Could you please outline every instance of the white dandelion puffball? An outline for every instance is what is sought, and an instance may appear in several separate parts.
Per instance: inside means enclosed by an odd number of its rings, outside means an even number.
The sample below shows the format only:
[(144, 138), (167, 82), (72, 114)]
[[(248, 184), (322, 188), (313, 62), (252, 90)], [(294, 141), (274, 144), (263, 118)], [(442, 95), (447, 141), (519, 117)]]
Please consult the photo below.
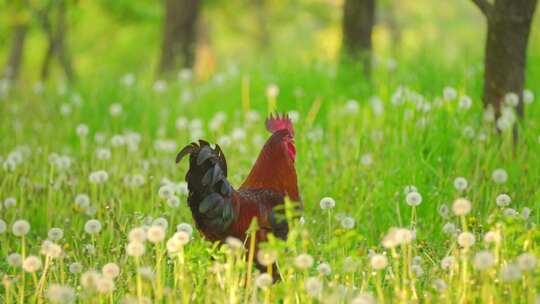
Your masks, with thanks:
[(20, 267), (22, 264), (22, 258), (21, 254), (17, 253), (12, 253), (7, 256), (6, 260), (9, 266), (16, 268), (16, 267)]
[(313, 258), (311, 255), (303, 253), (303, 254), (298, 255), (294, 260), (294, 263), (297, 268), (302, 270), (311, 268), (314, 262)]
[(147, 231), (147, 237), (148, 241), (155, 244), (163, 241), (165, 237), (165, 230), (160, 226), (155, 225), (150, 227)]
[(325, 197), (321, 199), (320, 203), (320, 207), (322, 210), (326, 210), (334, 208), (336, 203), (334, 199), (330, 197)]
[(62, 229), (54, 227), (48, 231), (48, 239), (52, 241), (57, 241), (61, 239), (62, 239), (64, 234)]
[(510, 92), (505, 95), (504, 100), (505, 104), (509, 106), (516, 107), (519, 103), (519, 95), (513, 92)]
[(126, 247), (126, 251), (127, 255), (135, 257), (139, 257), (143, 255), (145, 252), (145, 247), (143, 243), (131, 241)]
[(318, 296), (322, 291), (323, 287), (323, 283), (316, 277), (310, 277), (305, 280), (304, 287), (307, 293), (312, 296)]
[(525, 104), (529, 104), (533, 103), (534, 99), (534, 94), (531, 90), (527, 89), (526, 88), (523, 92), (523, 101)]
[(446, 219), (448, 217), (449, 213), (449, 207), (445, 204), (439, 205), (438, 212), (441, 217)]
[(506, 183), (508, 179), (508, 175), (506, 171), (504, 169), (500, 168), (493, 170), (492, 177), (493, 181), (497, 184), (502, 184)]
[(342, 218), (340, 222), (342, 227), (342, 228), (347, 229), (353, 229), (355, 225), (355, 221), (354, 218), (346, 216)]
[(451, 256), (445, 256), (441, 261), (441, 268), (445, 270), (447, 270), (451, 268), (455, 265), (456, 261), (455, 257)]
[(89, 130), (87, 125), (83, 124), (79, 124), (76, 129), (76, 132), (79, 137), (84, 137), (88, 135)]
[(406, 195), (406, 203), (410, 206), (412, 207), (420, 205), (422, 201), (422, 197), (420, 193), (416, 192), (411, 192)]
[(443, 89), (443, 98), (448, 101), (451, 101), (457, 98), (457, 92), (455, 88), (448, 86)]
[(484, 270), (491, 268), (495, 263), (495, 258), (492, 252), (490, 251), (484, 250), (486, 251), (481, 251), (477, 253), (474, 257), (473, 264), (476, 269), (481, 271)]
[(135, 228), (134, 228), (129, 232), (128, 236), (128, 240), (131, 242), (137, 242), (142, 243), (146, 241), (146, 236), (147, 238), (146, 232), (143, 228), (139, 227)]
[(460, 233), (457, 240), (459, 245), (464, 248), (468, 248), (474, 245), (475, 243), (475, 235), (469, 232), (463, 232), (461, 233)]
[(91, 219), (86, 222), (84, 227), (84, 231), (89, 234), (96, 234), (100, 232), (102, 228), (101, 224), (98, 220), (94, 219)]
[(464, 198), (458, 198), (453, 202), (452, 209), (453, 213), (458, 216), (462, 216), (466, 215), (470, 212), (472, 207), (471, 203), (468, 199)]
[(16, 220), (12, 226), (12, 232), (15, 236), (20, 237), (25, 235), (28, 234), (28, 233), (30, 229), (30, 225), (28, 221), (24, 220)]
[(267, 97), (269, 97), (273, 98), (278, 96), (279, 92), (279, 87), (275, 84), (271, 84), (267, 86), (266, 93)]
[(228, 236), (225, 241), (226, 245), (227, 243), (228, 248), (234, 251), (238, 251), (243, 248), (243, 242), (239, 239), (235, 237), (229, 236)]
[[(17, 202), (15, 198), (13, 197), (9, 197), (4, 200), (4, 206), (7, 210), (8, 209), (16, 206), (16, 202)], [(0, 210), (1, 208), (1, 203), (0, 205)]]
[(517, 263), (519, 267), (522, 271), (532, 271), (536, 268), (537, 264), (537, 260), (536, 256), (531, 253), (524, 253), (517, 257)]
[(78, 194), (75, 198), (75, 203), (77, 207), (83, 210), (87, 209), (90, 205), (90, 199), (88, 195), (86, 194)]
[(4, 232), (7, 230), (7, 226), (6, 222), (1, 219), (0, 220), (0, 234), (6, 233)]
[(261, 265), (266, 266), (272, 265), (277, 259), (277, 252), (271, 249), (262, 249), (258, 251), (257, 256), (257, 260)]
[(58, 245), (47, 240), (42, 244), (41, 251), (41, 253), (52, 258), (58, 258), (62, 256), (63, 252), (62, 248)]
[(170, 254), (174, 254), (179, 252), (181, 251), (183, 246), (180, 241), (176, 238), (172, 237), (166, 243), (166, 247), (168, 251)]
[(161, 217), (158, 217), (152, 221), (152, 225), (155, 226), (159, 226), (163, 228), (165, 231), (168, 227), (168, 222), (165, 218)]
[(39, 257), (33, 256), (28, 256), (23, 262), (22, 267), (23, 265), (23, 270), (26, 272), (32, 273), (37, 271), (41, 269), (42, 265), (42, 263)]
[(271, 276), (267, 273), (262, 273), (255, 278), (255, 285), (259, 288), (266, 288), (272, 284), (273, 280)]
[(488, 231), (484, 236), (484, 243), (488, 244), (492, 244), (493, 243), (497, 244), (501, 242), (502, 238), (500, 233), (496, 231)]
[(108, 294), (112, 293), (115, 289), (115, 285), (112, 279), (104, 276), (101, 277), (100, 276), (96, 282), (96, 289), (99, 293), (104, 294)]
[(472, 105), (472, 100), (470, 96), (464, 95), (465, 96), (461, 96), (458, 103), (458, 107), (465, 110), (470, 109)]
[(468, 185), (468, 181), (463, 177), (457, 177), (454, 181), (454, 186), (456, 190), (460, 191), (464, 191), (467, 189)]
[(497, 206), (501, 207), (505, 207), (509, 205), (510, 204), (512, 200), (510, 196), (507, 194), (501, 194), (496, 197), (496, 202)]
[(182, 231), (187, 233), (190, 237), (191, 236), (193, 232), (193, 228), (190, 224), (186, 223), (180, 223), (180, 224), (176, 226), (177, 232), (178, 232)]
[(327, 263), (322, 263), (317, 266), (317, 270), (319, 273), (320, 274), (326, 276), (331, 274), (332, 270), (331, 266)]
[(172, 196), (174, 195), (174, 191), (173, 187), (169, 184), (166, 185), (162, 186), (161, 186), (158, 191), (158, 196), (162, 199), (167, 199)]
[(95, 289), (96, 287), (97, 282), (101, 276), (97, 271), (93, 270), (89, 270), (82, 274), (80, 280), (81, 284), (84, 288), (91, 289)]
[(69, 265), (69, 269), (70, 273), (75, 274), (82, 272), (83, 268), (82, 264), (78, 263), (79, 262), (75, 262)]
[(510, 263), (505, 265), (501, 268), (500, 275), (503, 282), (510, 283), (519, 281), (522, 277), (522, 272), (520, 268), (515, 264)]
[(120, 269), (118, 265), (115, 263), (111, 263), (113, 262), (105, 264), (102, 268), (102, 273), (105, 277), (113, 279), (117, 277), (120, 273)]
[(354, 114), (358, 112), (359, 108), (359, 105), (357, 100), (352, 99), (347, 101), (344, 108), (346, 112), (350, 114)]
[(118, 103), (112, 103), (109, 108), (109, 112), (112, 117), (117, 117), (121, 115), (123, 110), (122, 105)]
[(189, 243), (191, 236), (185, 231), (177, 231), (173, 236), (173, 238), (177, 239), (179, 243), (183, 246)]
[(172, 208), (176, 208), (180, 206), (180, 198), (177, 196), (173, 195), (167, 198), (167, 203), (168, 207)]
[(95, 171), (90, 173), (89, 178), (90, 183), (95, 184), (102, 184), (106, 182), (108, 180), (109, 176), (107, 172), (103, 170), (98, 170), (100, 171)]
[(375, 254), (371, 256), (370, 262), (371, 268), (373, 268), (375, 270), (380, 270), (385, 268), (388, 264), (388, 260), (386, 256), (381, 254)]
[(457, 228), (456, 228), (455, 224), (449, 222), (445, 224), (442, 229), (444, 233), (449, 235), (453, 235), (457, 232)]
[(372, 165), (373, 163), (373, 157), (371, 153), (367, 153), (361, 156), (361, 164), (364, 166), (368, 167)]
[(59, 304), (71, 304), (76, 302), (76, 294), (75, 290), (71, 287), (57, 284), (52, 284), (47, 290), (46, 295), (47, 299), (52, 303)]

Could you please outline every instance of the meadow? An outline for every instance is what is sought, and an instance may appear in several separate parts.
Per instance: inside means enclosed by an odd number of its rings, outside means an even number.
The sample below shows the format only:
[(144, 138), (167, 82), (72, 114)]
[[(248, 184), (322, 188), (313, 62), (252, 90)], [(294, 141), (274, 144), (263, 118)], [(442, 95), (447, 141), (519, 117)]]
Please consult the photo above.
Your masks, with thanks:
[[(2, 178), (0, 188), (2, 203), (0, 227), (1, 249), (2, 303), (47, 302), (55, 303), (218, 302), (318, 302), (331, 303), (437, 302), (538, 303), (538, 186), (540, 131), (536, 93), (529, 90), (527, 118), (518, 122), (510, 112), (497, 121), (481, 110), (473, 73), (464, 81), (470, 86), (443, 86), (426, 95), (394, 80), (383, 80), (370, 95), (360, 95), (358, 100), (345, 97), (358, 87), (346, 86), (348, 73), (331, 65), (318, 64), (287, 74), (286, 69), (242, 71), (232, 66), (205, 83), (195, 83), (188, 71), (182, 71), (174, 81), (151, 81), (129, 74), (77, 87), (35, 85), (31, 90), (2, 100)], [(231, 183), (236, 186), (243, 180), (268, 135), (262, 122), (274, 102), (295, 121), (298, 158), (296, 163), (304, 209), (293, 222), (288, 241), (274, 239), (264, 247), (264, 256), (244, 258), (243, 240), (230, 240), (223, 246), (205, 241), (195, 229), (186, 203), (187, 185), (183, 180), (188, 163), (174, 164), (174, 158), (180, 147), (201, 137), (221, 145), (228, 159)], [(277, 261), (282, 279), (273, 285), (269, 276), (253, 270), (253, 259)], [(387, 65), (379, 66), (378, 76), (389, 79), (392, 72)], [(515, 145), (510, 133), (515, 121), (521, 135)], [(509, 125), (500, 133), (495, 131), (494, 124)]]
[[(199, 64), (193, 70), (182, 69), (167, 78), (155, 75), (160, 31), (160, 9), (151, 2), (137, 2), (133, 16), (125, 16), (114, 5), (128, 5), (130, 1), (83, 1), (70, 12), (73, 34), (70, 39), (79, 77), (75, 83), (64, 82), (57, 67), (48, 81), (37, 81), (45, 38), (35, 30), (31, 31), (20, 83), (12, 84), (0, 78), (0, 303), (408, 303), (540, 303), (540, 189), (540, 35), (537, 17), (530, 40), (523, 118), (514, 113), (518, 95), (506, 94), (501, 118), (482, 106), (482, 46), (479, 32), (484, 26), (471, 3), (438, 3), (420, 0), (401, 5), (402, 43), (396, 48), (383, 21), (375, 28), (372, 78), (364, 78), (357, 67), (339, 64), (339, 13), (333, 1), (300, 1), (298, 6), (275, 1), (271, 6), (273, 44), (263, 51), (253, 47), (251, 12), (239, 4), (212, 2), (205, 9), (206, 22), (213, 25), (211, 45), (198, 50)], [(273, 112), (287, 113), (295, 124), (296, 164), (302, 208), (299, 212), (291, 201), (285, 205), (290, 228), (288, 239), (271, 238), (257, 255), (249, 254), (252, 242), (230, 238), (223, 244), (207, 242), (196, 228), (187, 203), (186, 162), (174, 163), (179, 149), (200, 138), (220, 145), (228, 161), (228, 179), (235, 188), (243, 182), (270, 133), (265, 130), (265, 117)], [(255, 261), (270, 267), (276, 262), (279, 280), (256, 269)], [(0, 41), (5, 41), (7, 25), (0, 20)], [(294, 10), (312, 10), (289, 18)], [(2, 59), (8, 52), (0, 47)]]

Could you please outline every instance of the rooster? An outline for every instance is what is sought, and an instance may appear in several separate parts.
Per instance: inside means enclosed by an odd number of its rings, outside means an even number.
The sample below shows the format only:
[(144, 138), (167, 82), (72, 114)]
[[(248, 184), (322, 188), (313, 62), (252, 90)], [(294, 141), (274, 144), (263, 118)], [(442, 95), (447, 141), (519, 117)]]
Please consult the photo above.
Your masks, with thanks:
[(238, 189), (234, 189), (227, 179), (228, 173), (227, 163), (223, 152), (217, 144), (214, 149), (207, 141), (199, 140), (198, 144), (194, 142), (183, 148), (176, 157), (177, 164), (184, 157), (189, 154), (189, 169), (185, 177), (189, 190), (188, 203), (195, 221), (197, 228), (207, 240), (224, 242), (227, 237), (234, 237), (242, 240), (246, 238), (247, 232), (253, 219), (257, 218), (258, 228), (255, 240), (257, 250), (259, 243), (267, 241), (269, 232), (282, 239), (286, 239), (288, 232), (288, 224), (274, 207), (283, 204), (286, 197), (295, 202), (300, 202), (295, 165), (296, 151), (294, 139), (294, 130), (291, 120), (285, 115), (270, 116), (266, 121), (266, 128), (272, 134), (263, 147), (254, 165), (246, 179)]

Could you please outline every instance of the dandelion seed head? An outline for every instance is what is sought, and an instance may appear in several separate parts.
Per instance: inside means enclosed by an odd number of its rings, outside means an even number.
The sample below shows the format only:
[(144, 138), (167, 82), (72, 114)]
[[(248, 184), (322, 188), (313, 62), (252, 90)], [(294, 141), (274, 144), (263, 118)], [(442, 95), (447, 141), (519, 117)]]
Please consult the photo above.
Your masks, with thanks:
[(351, 304), (376, 304), (377, 302), (375, 298), (372, 294), (363, 292), (359, 294), (355, 297), (352, 299)]
[(495, 262), (495, 258), (492, 252), (490, 251), (485, 250), (479, 252), (475, 254), (473, 261), (473, 264), (476, 269), (482, 271), (482, 270), (486, 270), (494, 266)]
[(497, 231), (488, 231), (484, 236), (484, 243), (489, 244), (498, 244), (500, 243), (502, 239), (501, 234)]
[(181, 223), (176, 227), (178, 232), (182, 231), (188, 234), (188, 236), (191, 236), (193, 232), (193, 228), (190, 224), (186, 223)]
[(520, 255), (517, 259), (517, 263), (519, 267), (522, 271), (531, 271), (535, 269), (537, 265), (537, 259), (535, 255), (527, 252)]
[(459, 234), (458, 239), (457, 238), (458, 243), (461, 247), (468, 248), (474, 245), (475, 243), (475, 235), (469, 232), (463, 232)]
[(51, 303), (60, 304), (68, 304), (75, 303), (76, 299), (76, 295), (75, 290), (71, 287), (65, 285), (53, 284), (47, 289), (46, 294), (47, 298)]
[(28, 233), (30, 229), (30, 225), (28, 221), (24, 220), (16, 220), (12, 226), (12, 232), (15, 236), (20, 237), (25, 235), (28, 234)]
[(470, 109), (472, 105), (472, 100), (470, 96), (464, 95), (465, 96), (461, 96), (458, 103), (458, 107), (461, 109), (466, 110)]
[(295, 266), (299, 269), (303, 270), (311, 268), (314, 262), (313, 258), (311, 255), (304, 253), (303, 253), (294, 258), (294, 262)]
[(77, 207), (83, 210), (87, 209), (89, 207), (90, 203), (90, 199), (88, 195), (86, 194), (77, 194), (77, 195), (75, 198), (75, 203)]
[(182, 230), (177, 232), (173, 235), (173, 238), (177, 239), (179, 243), (183, 246), (189, 243), (191, 236), (185, 231)]
[(455, 265), (455, 258), (452, 256), (445, 256), (441, 261), (441, 268), (445, 270), (447, 270), (451, 268)]
[(317, 266), (317, 270), (319, 273), (320, 274), (326, 276), (330, 275), (332, 273), (332, 269), (330, 265), (327, 263), (322, 263)]
[(525, 89), (523, 92), (523, 102), (526, 104), (532, 104), (534, 100), (534, 93), (530, 90), (529, 89)]
[(96, 234), (100, 232), (102, 228), (101, 224), (98, 220), (94, 219), (91, 219), (86, 222), (84, 227), (84, 231), (89, 234)]
[(368, 167), (372, 165), (373, 163), (373, 157), (371, 153), (366, 153), (361, 156), (361, 164), (364, 166)]
[(500, 276), (502, 281), (507, 283), (511, 283), (519, 281), (522, 277), (522, 273), (520, 267), (519, 268), (516, 264), (510, 263), (503, 266), (500, 271)]
[(17, 253), (12, 253), (7, 256), (6, 260), (9, 266), (16, 268), (21, 266), (23, 261), (22, 262), (22, 258), (21, 254)]
[(501, 194), (496, 197), (496, 202), (497, 206), (501, 207), (505, 207), (509, 205), (510, 204), (512, 200), (510, 196), (507, 194)]
[(277, 252), (271, 249), (262, 249), (257, 252), (257, 260), (261, 265), (266, 266), (272, 265), (277, 259)]
[(240, 239), (233, 237), (230, 236), (226, 238), (225, 243), (227, 244), (228, 248), (232, 250), (233, 251), (238, 251), (242, 249), (243, 247), (243, 243)]
[(323, 283), (316, 277), (310, 277), (306, 279), (304, 283), (304, 287), (307, 293), (312, 296), (316, 297), (320, 295), (323, 289)]
[(510, 92), (505, 95), (504, 100), (505, 104), (512, 107), (516, 107), (519, 103), (519, 95), (513, 92)]
[(322, 210), (326, 210), (334, 208), (336, 203), (334, 199), (330, 197), (325, 197), (321, 199), (320, 203), (320, 207)]
[(162, 226), (154, 225), (147, 230), (147, 237), (148, 241), (155, 244), (159, 243), (163, 241), (165, 237), (165, 230)]
[(116, 278), (120, 273), (120, 269), (118, 265), (115, 263), (111, 263), (113, 262), (105, 264), (102, 268), (102, 275), (106, 277), (112, 279)]
[(79, 262), (74, 262), (69, 265), (69, 272), (73, 274), (76, 274), (82, 272), (83, 268), (82, 264), (78, 263)]
[(63, 238), (64, 233), (62, 229), (61, 228), (53, 227), (48, 232), (48, 239), (52, 241), (57, 241)]
[(377, 270), (381, 270), (385, 268), (388, 264), (388, 260), (386, 256), (381, 254), (375, 254), (371, 256), (370, 263), (372, 269)]
[(467, 189), (468, 185), (468, 181), (463, 177), (457, 177), (454, 181), (454, 186), (456, 190), (460, 191), (464, 191)]
[(354, 218), (346, 216), (342, 218), (340, 222), (342, 227), (342, 228), (347, 229), (353, 229), (355, 225), (355, 221)]
[(88, 134), (89, 130), (87, 125), (83, 124), (79, 124), (76, 128), (76, 132), (79, 137), (86, 137)]
[(139, 227), (131, 229), (128, 235), (128, 240), (131, 242), (137, 242), (142, 243), (146, 241), (146, 232), (143, 228)]
[[(9, 197), (4, 200), (4, 207), (7, 209), (14, 207), (15, 207), (17, 202), (15, 198), (13, 197)], [(0, 205), (0, 210), (1, 208), (1, 203)]]
[(504, 169), (500, 168), (493, 170), (492, 177), (493, 181), (497, 184), (502, 184), (506, 183), (508, 179), (508, 175), (506, 171)]
[(33, 273), (41, 269), (42, 265), (42, 263), (39, 257), (30, 255), (31, 256), (26, 257), (22, 265), (24, 271), (29, 273)]
[(126, 247), (126, 251), (127, 255), (134, 257), (139, 257), (141, 256), (146, 252), (144, 244), (136, 241), (130, 241)]
[(161, 217), (158, 217), (152, 221), (152, 225), (156, 226), (160, 226), (161, 227), (165, 230), (167, 230), (168, 226), (168, 222), (165, 218)]
[(272, 284), (273, 280), (271, 276), (267, 273), (261, 273), (263, 274), (259, 274), (255, 279), (255, 284), (258, 288), (262, 288), (262, 289), (266, 288)]
[(416, 192), (411, 192), (406, 195), (406, 203), (410, 206), (412, 207), (420, 205), (422, 201), (422, 197), (420, 193)]
[(453, 202), (452, 209), (453, 213), (458, 216), (463, 216), (468, 214), (471, 210), (471, 203), (468, 199), (464, 198), (458, 198)]
[(167, 204), (169, 208), (176, 208), (180, 206), (180, 201), (179, 197), (173, 195), (167, 198)]

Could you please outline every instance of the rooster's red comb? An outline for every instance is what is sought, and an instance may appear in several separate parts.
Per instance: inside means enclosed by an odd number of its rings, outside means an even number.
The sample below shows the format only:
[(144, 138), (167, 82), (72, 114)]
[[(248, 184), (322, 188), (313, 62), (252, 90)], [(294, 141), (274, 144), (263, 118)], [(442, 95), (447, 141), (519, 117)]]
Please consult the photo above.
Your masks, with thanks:
[(279, 114), (274, 115), (270, 114), (266, 121), (266, 126), (268, 131), (272, 133), (273, 133), (280, 130), (287, 129), (291, 135), (292, 136), (294, 136), (294, 130), (293, 125), (291, 120), (286, 113), (281, 115)]

